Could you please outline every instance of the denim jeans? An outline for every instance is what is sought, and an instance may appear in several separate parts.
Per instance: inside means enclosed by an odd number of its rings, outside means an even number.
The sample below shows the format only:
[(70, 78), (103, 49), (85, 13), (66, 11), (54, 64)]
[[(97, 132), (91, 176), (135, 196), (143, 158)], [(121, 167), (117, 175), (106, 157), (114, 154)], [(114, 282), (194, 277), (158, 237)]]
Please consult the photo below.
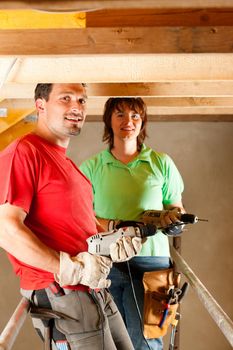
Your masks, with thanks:
[(128, 270), (128, 266), (129, 266), (131, 273), (136, 298), (140, 314), (143, 315), (143, 311), (144, 289), (142, 281), (143, 272), (170, 268), (170, 257), (135, 257), (127, 263), (114, 264), (109, 276), (112, 282), (109, 289), (120, 312), (124, 320), (130, 337), (133, 343), (135, 350), (163, 350), (163, 343), (162, 338), (144, 340), (141, 321), (138, 312), (133, 293)]

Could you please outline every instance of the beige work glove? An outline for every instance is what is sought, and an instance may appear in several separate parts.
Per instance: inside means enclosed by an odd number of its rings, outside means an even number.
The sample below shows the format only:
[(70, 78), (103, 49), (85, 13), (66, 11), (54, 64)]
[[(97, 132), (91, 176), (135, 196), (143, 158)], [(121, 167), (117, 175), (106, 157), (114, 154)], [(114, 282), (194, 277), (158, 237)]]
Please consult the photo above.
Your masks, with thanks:
[(110, 256), (113, 262), (123, 262), (129, 260), (135, 256), (139, 253), (142, 247), (142, 239), (139, 237), (133, 237), (127, 236), (119, 239), (114, 243), (111, 244), (109, 248), (110, 248)]
[(106, 257), (91, 254), (87, 252), (83, 252), (73, 257), (68, 254), (64, 252), (60, 252), (60, 270), (58, 275), (55, 275), (55, 280), (59, 283), (61, 287), (69, 285), (73, 285), (82, 284), (89, 287), (93, 289), (98, 288), (108, 288), (112, 282), (108, 279), (106, 279), (109, 273), (112, 266), (112, 263), (110, 259)]

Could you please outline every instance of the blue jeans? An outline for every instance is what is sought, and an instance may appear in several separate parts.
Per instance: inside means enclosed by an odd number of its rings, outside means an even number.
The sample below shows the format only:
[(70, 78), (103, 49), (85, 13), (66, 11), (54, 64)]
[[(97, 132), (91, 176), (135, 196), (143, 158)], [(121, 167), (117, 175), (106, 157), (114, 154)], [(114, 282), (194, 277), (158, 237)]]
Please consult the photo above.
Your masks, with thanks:
[[(112, 282), (109, 289), (120, 312), (124, 320), (130, 337), (133, 343), (135, 350), (163, 350), (163, 343), (162, 338), (152, 339), (147, 339), (147, 343), (143, 335), (142, 326), (134, 298), (128, 270), (127, 263), (122, 263), (118, 264), (116, 263), (111, 270), (109, 277)], [(166, 269), (170, 267), (170, 257), (135, 257), (128, 262), (130, 269), (138, 307), (141, 315), (143, 315), (143, 311), (144, 289), (142, 281), (143, 272)]]

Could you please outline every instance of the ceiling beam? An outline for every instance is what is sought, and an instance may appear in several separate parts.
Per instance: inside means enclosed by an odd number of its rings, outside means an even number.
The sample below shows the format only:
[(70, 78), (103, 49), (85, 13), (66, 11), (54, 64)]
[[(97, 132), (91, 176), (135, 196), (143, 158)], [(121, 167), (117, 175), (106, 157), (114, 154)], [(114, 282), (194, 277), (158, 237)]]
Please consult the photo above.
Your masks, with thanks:
[[(231, 114), (213, 114), (215, 115), (208, 114), (204, 115), (198, 114), (185, 114), (161, 115), (157, 114), (155, 115), (149, 115), (148, 117), (148, 121), (151, 122), (233, 122), (233, 115)], [(98, 115), (88, 115), (86, 121), (87, 122), (101, 122), (102, 118)]]
[(0, 10), (0, 29), (4, 30), (9, 29), (27, 29), (64, 28), (85, 28), (86, 22), (86, 13), (46, 13), (28, 9), (29, 10)]
[(230, 0), (161, 0), (102, 0), (96, 0), (91, 1), (87, 0), (69, 0), (65, 1), (55, 0), (51, 1), (47, 0), (23, 0), (25, 1), (17, 0), (1, 0), (0, 4), (0, 8), (5, 9), (17, 9), (34, 8), (49, 11), (80, 11), (89, 10), (106, 9), (143, 8), (214, 8), (212, 7), (221, 8), (232, 7), (232, 1)]
[(228, 81), (175, 81), (177, 82), (171, 81), (163, 82), (159, 81), (154, 83), (114, 83), (116, 84), (107, 83), (97, 84), (93, 83), (88, 85), (87, 90), (90, 96), (108, 96), (106, 97), (115, 96), (130, 96), (153, 97), (191, 97), (204, 97), (229, 96), (233, 96), (233, 79)]
[[(175, 98), (167, 97), (163, 98), (159, 97), (145, 97), (143, 98), (148, 108), (148, 115), (173, 115), (171, 114), (180, 115), (186, 114), (195, 115), (215, 115), (224, 114), (233, 116), (233, 96), (226, 98), (197, 98), (189, 97)], [(20, 120), (29, 115), (36, 115), (35, 107), (33, 99), (7, 99), (0, 103), (0, 107), (5, 107), (8, 111), (8, 118), (0, 118), (0, 132), (10, 128)], [(87, 108), (87, 112), (88, 116), (93, 115), (97, 115), (102, 116), (107, 97), (89, 97)]]
[(211, 8), (189, 9), (182, 8), (180, 9), (134, 9), (104, 10), (86, 13), (86, 27), (122, 27), (162, 26), (223, 26), (233, 26), (233, 8), (229, 9), (216, 9)]
[[(174, 98), (185, 97), (191, 97), (188, 101), (197, 101), (199, 97), (199, 101), (206, 101), (200, 98), (219, 98), (214, 101), (224, 101), (223, 97), (231, 97), (232, 102), (233, 90), (233, 80), (221, 80), (219, 81), (172, 81), (162, 82), (160, 81), (153, 83), (91, 83), (87, 85), (87, 91), (89, 98), (93, 97), (97, 99), (102, 97), (106, 98), (114, 96), (124, 96), (128, 97), (130, 96), (153, 97), (157, 98), (160, 97), (170, 97)], [(19, 83), (6, 83), (2, 88), (0, 92), (0, 99), (33, 99), (35, 86), (37, 84), (23, 84)]]
[[(179, 54), (121, 55), (89, 55), (41, 57), (35, 56), (19, 58), (6, 82), (27, 83), (33, 83), (42, 82), (46, 83), (57, 82), (81, 82), (92, 83), (96, 82), (101, 83), (141, 82), (176, 81), (221, 80), (233, 80), (233, 54)], [(8, 59), (0, 57), (0, 68), (3, 67), (0, 71), (4, 71), (4, 67), (12, 57), (11, 55)]]
[(102, 28), (70, 29), (49, 29), (3, 30), (0, 31), (0, 55), (53, 55), (98, 54), (131, 54), (154, 53), (158, 54), (165, 53), (233, 53), (233, 27), (221, 26), (217, 27), (146, 27)]

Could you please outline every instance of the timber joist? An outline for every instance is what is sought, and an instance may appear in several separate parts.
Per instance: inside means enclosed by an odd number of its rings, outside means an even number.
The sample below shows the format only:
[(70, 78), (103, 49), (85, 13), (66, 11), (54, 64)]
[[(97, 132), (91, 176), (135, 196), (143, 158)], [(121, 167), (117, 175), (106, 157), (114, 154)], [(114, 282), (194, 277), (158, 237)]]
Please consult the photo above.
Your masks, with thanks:
[(94, 11), (102, 9), (142, 9), (147, 8), (152, 9), (156, 8), (156, 9), (179, 8), (179, 9), (188, 8), (196, 9), (197, 8), (225, 8), (232, 7), (232, 1), (230, 0), (159, 0), (91, 0), (93, 1), (85, 0), (69, 0), (65, 1), (55, 0), (51, 1), (47, 0), (1, 0), (0, 4), (0, 8), (7, 9), (25, 9), (30, 8), (48, 11)]

